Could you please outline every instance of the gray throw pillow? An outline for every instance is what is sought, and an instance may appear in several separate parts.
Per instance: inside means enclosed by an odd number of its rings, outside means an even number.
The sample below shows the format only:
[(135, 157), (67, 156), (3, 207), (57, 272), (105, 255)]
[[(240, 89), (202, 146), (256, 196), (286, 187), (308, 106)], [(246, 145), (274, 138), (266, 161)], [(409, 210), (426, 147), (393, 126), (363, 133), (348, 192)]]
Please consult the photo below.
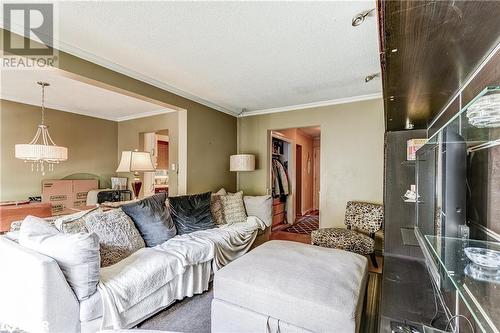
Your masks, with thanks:
[(101, 261), (101, 267), (106, 267), (114, 264), (122, 260), (146, 245), (140, 235), (133, 222), (121, 209), (115, 209), (104, 212), (100, 209), (97, 210), (84, 216), (85, 224), (88, 231), (96, 233), (99, 237)]
[(224, 217), (224, 220), (229, 224), (239, 223), (246, 222), (247, 215), (246, 214), (243, 198), (243, 192), (241, 191), (233, 194), (229, 193), (226, 195), (220, 197), (221, 199)]
[(50, 225), (42, 219), (34, 216), (27, 216), (22, 224), (19, 233), (19, 244), (25, 247), (29, 248), (47, 256), (51, 257), (57, 262), (67, 281), (77, 297), (80, 301), (86, 299), (96, 292), (97, 285), (99, 281), (100, 271), (99, 239), (97, 235), (93, 233), (85, 233), (65, 234), (60, 232), (54, 227)]
[(147, 247), (153, 247), (166, 241), (176, 235), (177, 231), (170, 213), (170, 208), (166, 205), (167, 193), (160, 193), (136, 202), (122, 206), (121, 209), (132, 219), (144, 240)]
[(207, 192), (207, 193), (183, 196), (169, 197), (170, 210), (179, 235), (185, 234), (200, 230), (215, 228), (216, 226), (213, 221), (210, 209), (211, 197), (211, 192)]

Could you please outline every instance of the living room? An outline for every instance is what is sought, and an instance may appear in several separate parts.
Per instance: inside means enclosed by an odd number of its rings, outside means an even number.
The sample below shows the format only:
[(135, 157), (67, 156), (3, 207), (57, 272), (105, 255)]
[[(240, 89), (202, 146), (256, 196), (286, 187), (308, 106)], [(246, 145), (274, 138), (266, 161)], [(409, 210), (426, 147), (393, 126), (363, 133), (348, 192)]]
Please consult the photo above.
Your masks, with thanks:
[(83, 1), (76, 2), (2, 3), (0, 126), (0, 332), (498, 332), (500, 321), (499, 305), (500, 229), (498, 222), (498, 143), (500, 80), (500, 3), (488, 1), (378, 1), (285, 2)]

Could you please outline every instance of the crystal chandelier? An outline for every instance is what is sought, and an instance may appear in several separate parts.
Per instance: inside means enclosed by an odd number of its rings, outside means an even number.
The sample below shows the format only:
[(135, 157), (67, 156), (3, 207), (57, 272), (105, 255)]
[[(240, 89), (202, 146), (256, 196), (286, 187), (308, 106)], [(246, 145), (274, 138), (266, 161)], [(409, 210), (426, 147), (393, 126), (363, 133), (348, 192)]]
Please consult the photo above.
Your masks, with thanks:
[(49, 84), (45, 82), (37, 82), (42, 88), (41, 120), (41, 124), (39, 125), (36, 133), (32, 141), (27, 144), (15, 144), (15, 157), (23, 160), (27, 163), (31, 163), (31, 169), (42, 172), (42, 175), (45, 175), (45, 170), (53, 171), (54, 164), (67, 160), (68, 156), (68, 151), (66, 147), (57, 146), (49, 135), (48, 127), (44, 122), (44, 116), (45, 108), (44, 110), (45, 87), (49, 86)]

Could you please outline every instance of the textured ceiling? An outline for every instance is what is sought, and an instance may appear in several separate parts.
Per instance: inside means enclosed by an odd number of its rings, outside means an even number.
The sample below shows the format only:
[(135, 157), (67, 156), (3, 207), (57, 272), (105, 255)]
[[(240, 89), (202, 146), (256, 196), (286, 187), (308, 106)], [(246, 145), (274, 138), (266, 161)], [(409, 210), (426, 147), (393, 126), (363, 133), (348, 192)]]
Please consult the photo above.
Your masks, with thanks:
[(323, 105), (336, 102), (370, 97), (382, 93), (380, 78), (364, 83), (364, 76), (380, 71), (376, 17), (374, 12), (358, 27), (351, 27), (352, 17), (362, 11), (376, 7), (374, 1), (290, 2), (169, 2), (69, 1), (57, 2), (55, 20), (57, 25), (59, 48), (73, 54), (228, 113), (239, 114), (241, 110), (256, 111), (317, 103)]
[(45, 92), (45, 105), (50, 108), (117, 121), (172, 111), (166, 109), (161, 106), (143, 101), (138, 99), (93, 86), (64, 76), (60, 70), (7, 70), (2, 71), (0, 97), (4, 99), (39, 106), (41, 102), (41, 87), (35, 82), (42, 81), (50, 83)]
[(56, 19), (58, 21), (60, 48), (71, 53), (227, 112), (238, 113), (244, 108), (252, 111), (376, 94), (381, 92), (380, 78), (365, 84), (364, 77), (368, 74), (380, 71), (376, 17), (370, 15), (360, 27), (351, 27), (351, 18), (361, 11), (375, 7), (375, 1), (291, 2), (86, 2), (60, 2)]

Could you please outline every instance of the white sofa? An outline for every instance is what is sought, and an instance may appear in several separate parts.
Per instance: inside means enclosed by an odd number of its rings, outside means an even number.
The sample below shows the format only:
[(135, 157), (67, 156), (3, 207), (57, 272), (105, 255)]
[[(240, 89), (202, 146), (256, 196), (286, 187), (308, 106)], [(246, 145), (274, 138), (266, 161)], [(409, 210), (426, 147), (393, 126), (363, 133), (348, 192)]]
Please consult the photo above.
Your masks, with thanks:
[(349, 252), (293, 242), (273, 240), (265, 243), (246, 255), (222, 268), (214, 277), (214, 298), (212, 302), (212, 316), (211, 327), (213, 333), (230, 332), (248, 333), (291, 332), (322, 332), (351, 333), (358, 332), (368, 276), (367, 259), (363, 256)]
[[(49, 257), (24, 247), (5, 236), (0, 236), (0, 284), (1, 288), (0, 307), (0, 325), (22, 329), (29, 332), (52, 332), (56, 333), (95, 332), (102, 328), (130, 328), (178, 300), (205, 291), (214, 271), (214, 260), (200, 262), (185, 268), (183, 272), (165, 283), (161, 283), (131, 307), (119, 314), (128, 319), (123, 323), (123, 317), (115, 318), (113, 313), (107, 313), (107, 322), (118, 323), (112, 326), (102, 326), (106, 302), (103, 302), (102, 288), (89, 298), (79, 302), (66, 280), (56, 261)], [(135, 267), (142, 267), (155, 258), (154, 253), (159, 254), (155, 248), (143, 248), (116, 264), (101, 269), (101, 277), (106, 277), (108, 282), (114, 278), (113, 274), (122, 276), (127, 272), (133, 271)], [(132, 281), (130, 286), (122, 282), (122, 293), (137, 293), (137, 287), (131, 284), (137, 282)], [(252, 242), (259, 243), (268, 236), (263, 224), (258, 237), (252, 236)], [(210, 233), (219, 233), (226, 238), (229, 232), (216, 228), (203, 231), (206, 236)], [(245, 253), (250, 247), (251, 243), (239, 249), (238, 255)], [(172, 260), (165, 254), (165, 265), (171, 264)], [(145, 281), (143, 285), (150, 288), (149, 282)], [(157, 261), (152, 267), (160, 266)], [(188, 237), (192, 237), (184, 235), (173, 237)]]

